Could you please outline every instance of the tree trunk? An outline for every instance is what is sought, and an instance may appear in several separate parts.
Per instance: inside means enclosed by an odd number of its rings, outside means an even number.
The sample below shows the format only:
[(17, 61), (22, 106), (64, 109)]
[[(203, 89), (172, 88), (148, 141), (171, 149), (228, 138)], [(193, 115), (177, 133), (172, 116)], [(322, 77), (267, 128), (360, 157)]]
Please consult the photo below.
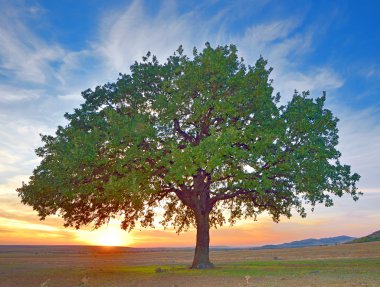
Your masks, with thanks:
[(195, 210), (196, 228), (197, 226), (196, 244), (193, 262), (191, 268), (194, 269), (200, 269), (213, 268), (214, 266), (209, 259), (209, 244), (210, 240), (209, 231), (210, 227), (209, 220), (209, 212)]

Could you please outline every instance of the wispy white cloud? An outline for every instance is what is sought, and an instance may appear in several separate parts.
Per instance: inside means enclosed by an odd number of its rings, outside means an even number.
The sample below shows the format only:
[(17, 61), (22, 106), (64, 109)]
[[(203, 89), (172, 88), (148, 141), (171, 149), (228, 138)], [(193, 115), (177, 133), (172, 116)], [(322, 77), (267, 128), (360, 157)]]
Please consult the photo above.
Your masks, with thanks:
[(229, 7), (208, 19), (200, 18), (196, 9), (186, 14), (178, 14), (175, 1), (167, 1), (156, 14), (152, 15), (145, 10), (141, 1), (135, 1), (123, 11), (106, 16), (101, 25), (101, 41), (94, 44), (95, 51), (104, 59), (104, 63), (108, 68), (110, 80), (119, 72), (128, 72), (128, 68), (135, 60), (139, 60), (149, 50), (163, 60), (174, 52), (181, 43), (185, 47), (185, 51), (189, 54), (194, 46), (202, 47), (206, 41), (215, 45), (233, 43), (237, 44), (240, 53), (249, 64), (253, 64), (261, 54), (269, 61), (269, 65), (276, 67), (272, 75), (275, 80), (276, 91), (282, 92), (285, 99), (289, 99), (295, 89), (317, 91), (336, 89), (343, 85), (343, 80), (329, 67), (312, 67), (305, 71), (301, 71), (297, 65), (297, 61), (292, 61), (295, 56), (305, 54), (310, 49), (313, 39), (312, 28), (303, 33), (295, 31), (302, 24), (302, 20), (296, 17), (255, 24), (245, 29), (245, 32), (241, 35), (230, 34), (224, 20), (229, 12), (233, 19), (233, 7)]
[(308, 71), (301, 72), (296, 70), (290, 70), (288, 73), (284, 70), (274, 71), (275, 86), (276, 90), (280, 92), (287, 101), (292, 95), (295, 89), (299, 91), (310, 91), (312, 97), (318, 97), (322, 95), (322, 91), (334, 91), (339, 88), (343, 86), (344, 80), (341, 76), (328, 67), (321, 68), (315, 68)]
[(340, 141), (339, 148), (342, 153), (342, 162), (352, 165), (353, 170), (362, 176), (359, 186), (364, 189), (370, 189), (380, 191), (380, 182), (379, 178), (380, 162), (380, 124), (378, 118), (380, 110), (379, 108), (372, 108), (360, 110), (355, 110), (336, 102), (331, 105), (332, 109), (340, 120), (338, 127), (339, 127)]
[(158, 56), (160, 60), (165, 60), (169, 56), (182, 44), (187, 49), (188, 53), (195, 46), (202, 46), (207, 41), (213, 41), (215, 36), (209, 34), (210, 24), (214, 22), (221, 16), (219, 14), (207, 20), (199, 18), (197, 12), (193, 11), (186, 14), (178, 14), (175, 1), (165, 1), (159, 11), (153, 15), (148, 14), (141, 1), (135, 1), (123, 11), (117, 14), (113, 13), (104, 19), (102, 23), (101, 34), (102, 40), (96, 46), (97, 50), (113, 73), (123, 72), (127, 72), (130, 66), (135, 60), (139, 60), (149, 51)]
[(64, 50), (55, 45), (48, 45), (39, 39), (25, 24), (22, 20), (24, 15), (25, 11), (17, 9), (13, 6), (2, 3), (2, 16), (0, 19), (0, 72), (3, 76), (15, 78), (15, 80), (40, 84), (47, 83), (53, 74), (50, 66), (50, 62), (59, 61), (64, 54)]
[(241, 47), (246, 50), (251, 49), (257, 51), (254, 53), (261, 53), (265, 56), (271, 56), (279, 59), (294, 49), (295, 44), (300, 43), (300, 35), (289, 37), (295, 28), (299, 26), (299, 20), (290, 18), (289, 19), (277, 20), (272, 22), (257, 24), (247, 28), (242, 38), (235, 39), (240, 43)]
[(369, 66), (365, 65), (367, 66), (361, 68), (361, 71), (360, 71), (363, 76), (368, 78), (371, 79), (375, 78), (376, 79), (380, 79), (380, 67), (379, 67), (374, 64), (373, 64)]
[(35, 99), (42, 96), (53, 98), (61, 95), (74, 93), (95, 85), (96, 79), (102, 79), (103, 71), (99, 54), (90, 45), (87, 49), (77, 50), (69, 50), (65, 48), (58, 42), (48, 41), (36, 33), (30, 23), (34, 21), (46, 21), (43, 17), (45, 10), (37, 5), (31, 6), (21, 1), (9, 2), (1, 1), (2, 15), (0, 19), (0, 77), (0, 102), (9, 102), (13, 101)]
[[(0, 188), (0, 193), (11, 192), (15, 190), (15, 179), (18, 179), (26, 174), (31, 174), (34, 167), (38, 164), (39, 160), (34, 154), (34, 149), (38, 147), (41, 143), (39, 133), (50, 133), (54, 130), (47, 124), (37, 120), (18, 118), (9, 114), (7, 115), (0, 115)], [(21, 182), (20, 180), (18, 186), (20, 186)]]
[(24, 100), (22, 101), (34, 100), (40, 97), (43, 90), (35, 89), (19, 88), (17, 87), (5, 85), (0, 85), (0, 103), (13, 102)]
[(282, 96), (283, 102), (289, 100), (296, 88), (299, 91), (311, 91), (312, 95), (320, 96), (322, 90), (334, 90), (340, 87), (344, 84), (344, 80), (329, 66), (319, 66), (306, 68), (301, 67), (303, 56), (307, 54), (311, 49), (314, 35), (314, 29), (310, 28), (302, 32), (296, 31), (302, 23), (302, 19), (293, 17), (288, 19), (276, 20), (271, 22), (254, 25), (246, 29), (243, 37), (234, 38), (232, 41), (237, 43), (241, 50), (244, 57), (248, 63), (252, 63), (261, 55), (268, 60), (270, 66), (274, 67), (272, 74), (274, 81), (275, 92), (280, 92)]

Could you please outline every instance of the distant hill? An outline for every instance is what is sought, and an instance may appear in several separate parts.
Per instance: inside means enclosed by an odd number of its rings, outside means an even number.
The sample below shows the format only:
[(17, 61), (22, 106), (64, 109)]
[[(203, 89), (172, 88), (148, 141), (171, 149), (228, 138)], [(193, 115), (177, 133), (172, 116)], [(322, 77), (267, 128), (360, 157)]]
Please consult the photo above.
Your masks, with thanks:
[(359, 238), (353, 240), (346, 243), (362, 243), (367, 242), (380, 241), (380, 230), (377, 231), (369, 235)]
[(329, 245), (333, 245), (345, 243), (351, 241), (356, 238), (348, 236), (347, 236), (338, 236), (336, 237), (313, 239), (314, 238), (297, 241), (275, 245), (266, 245), (259, 247), (253, 249), (271, 249), (290, 248), (295, 248), (313, 246)]

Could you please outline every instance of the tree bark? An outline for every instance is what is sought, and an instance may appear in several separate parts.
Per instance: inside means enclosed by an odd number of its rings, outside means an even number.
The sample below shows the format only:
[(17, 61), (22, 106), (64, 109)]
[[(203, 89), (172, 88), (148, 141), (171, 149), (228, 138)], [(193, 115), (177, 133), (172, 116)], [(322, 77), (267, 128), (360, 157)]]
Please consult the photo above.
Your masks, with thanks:
[(215, 266), (210, 262), (209, 255), (209, 244), (210, 240), (209, 231), (210, 227), (209, 220), (209, 212), (195, 210), (195, 215), (197, 231), (196, 240), (196, 244), (193, 262), (191, 268), (194, 269), (203, 269), (212, 268)]

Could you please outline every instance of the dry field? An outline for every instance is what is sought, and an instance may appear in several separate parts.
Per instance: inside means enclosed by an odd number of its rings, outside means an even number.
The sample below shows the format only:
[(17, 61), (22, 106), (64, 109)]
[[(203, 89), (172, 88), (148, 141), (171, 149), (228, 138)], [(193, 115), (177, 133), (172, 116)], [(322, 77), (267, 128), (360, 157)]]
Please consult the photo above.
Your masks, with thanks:
[[(183, 250), (137, 251), (125, 248), (79, 247), (51, 247), (47, 246), (23, 247), (0, 246), (0, 287), (52, 287), (91, 286), (118, 287), (137, 286), (141, 287), (150, 286), (184, 287), (189, 286), (234, 286), (238, 287), (269, 286), (304, 287), (337, 286), (380, 286), (380, 242), (346, 245), (310, 247), (293, 249), (265, 250), (226, 250), (212, 251), (211, 257), (216, 266), (214, 270), (188, 270), (193, 254), (193, 250)], [(157, 268), (161, 268), (162, 272), (157, 272)]]

